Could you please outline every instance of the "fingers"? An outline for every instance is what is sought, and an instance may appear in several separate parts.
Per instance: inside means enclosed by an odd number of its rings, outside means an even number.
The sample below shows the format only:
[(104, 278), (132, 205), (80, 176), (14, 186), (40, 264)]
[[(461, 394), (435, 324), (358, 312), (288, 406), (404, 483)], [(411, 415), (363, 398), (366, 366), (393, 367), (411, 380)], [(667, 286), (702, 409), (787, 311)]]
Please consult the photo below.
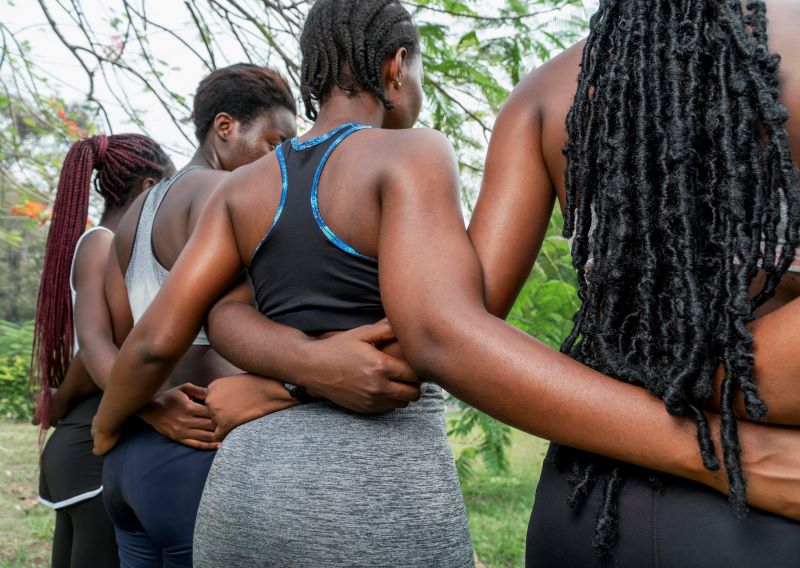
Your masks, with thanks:
[(214, 437), (218, 443), (222, 442), (229, 432), (230, 432), (230, 428), (225, 428), (218, 426), (214, 432)]
[(207, 395), (208, 389), (203, 387), (198, 386), (191, 383), (186, 383), (178, 387), (178, 389), (186, 394), (190, 397), (197, 400), (205, 400)]
[(214, 434), (214, 430), (196, 429), (189, 429), (183, 433), (179, 440), (182, 444), (189, 440), (201, 443), (211, 443), (216, 442)]
[(384, 363), (385, 367), (384, 372), (385, 377), (393, 381), (399, 381), (419, 384), (422, 382), (410, 366), (405, 362), (390, 356), (385, 356)]
[(185, 426), (190, 429), (195, 430), (202, 431), (213, 432), (215, 428), (215, 424), (213, 422), (210, 418), (193, 418), (186, 421)]
[(417, 386), (411, 385), (404, 383), (392, 381), (387, 387), (387, 397), (394, 401), (403, 402), (416, 402), (421, 396), (421, 389)]
[(368, 343), (377, 344), (390, 341), (396, 338), (393, 330), (387, 319), (384, 319), (377, 323), (360, 327), (351, 332), (359, 339)]
[(197, 449), (213, 451), (218, 449), (220, 444), (215, 439), (213, 433), (210, 433), (210, 441), (199, 440), (195, 438), (188, 438), (180, 440), (179, 441), (181, 444)]
[(197, 403), (192, 401), (188, 401), (185, 408), (187, 413), (193, 416), (203, 418), (211, 418), (211, 412), (208, 406), (204, 404)]

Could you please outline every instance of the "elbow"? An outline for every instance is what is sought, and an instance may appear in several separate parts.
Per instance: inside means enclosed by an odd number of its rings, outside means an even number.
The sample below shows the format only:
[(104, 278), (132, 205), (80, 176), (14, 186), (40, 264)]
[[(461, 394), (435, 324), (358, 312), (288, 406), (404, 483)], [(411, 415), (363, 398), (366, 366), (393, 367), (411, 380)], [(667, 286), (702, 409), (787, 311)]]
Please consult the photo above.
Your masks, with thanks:
[(480, 325), (476, 318), (460, 312), (457, 317), (446, 317), (439, 313), (432, 317), (425, 317), (418, 320), (398, 337), (406, 360), (419, 375), (433, 381), (447, 383), (450, 376), (457, 376), (458, 372), (457, 366), (462, 358), (463, 350), (471, 349), (469, 338), (473, 335), (470, 331), (477, 329)]
[(136, 326), (123, 347), (123, 351), (127, 350), (134, 358), (135, 362), (143, 366), (164, 366), (177, 362), (189, 346), (182, 346), (175, 336), (170, 334), (148, 329), (144, 326), (140, 328)]
[(448, 337), (435, 323), (420, 322), (398, 338), (404, 356), (408, 363), (418, 375), (428, 378), (435, 378), (442, 368), (442, 363), (445, 359), (448, 349)]

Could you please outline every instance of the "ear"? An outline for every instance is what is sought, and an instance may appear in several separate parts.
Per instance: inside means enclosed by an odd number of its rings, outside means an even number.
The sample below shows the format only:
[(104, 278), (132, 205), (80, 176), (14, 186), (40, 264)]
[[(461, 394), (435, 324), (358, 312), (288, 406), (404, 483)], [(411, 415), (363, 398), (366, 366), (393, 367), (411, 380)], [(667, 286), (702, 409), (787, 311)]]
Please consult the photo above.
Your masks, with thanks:
[(227, 141), (233, 131), (236, 121), (232, 116), (225, 112), (219, 112), (214, 119), (213, 128), (219, 138), (220, 138), (224, 141)]
[(396, 90), (401, 89), (406, 70), (407, 62), (409, 55), (408, 51), (405, 47), (401, 47), (396, 53), (387, 60), (385, 71), (386, 84), (389, 89)]
[(158, 183), (157, 179), (150, 177), (146, 177), (148, 178), (143, 179), (140, 185), (138, 193), (142, 193), (148, 190)]

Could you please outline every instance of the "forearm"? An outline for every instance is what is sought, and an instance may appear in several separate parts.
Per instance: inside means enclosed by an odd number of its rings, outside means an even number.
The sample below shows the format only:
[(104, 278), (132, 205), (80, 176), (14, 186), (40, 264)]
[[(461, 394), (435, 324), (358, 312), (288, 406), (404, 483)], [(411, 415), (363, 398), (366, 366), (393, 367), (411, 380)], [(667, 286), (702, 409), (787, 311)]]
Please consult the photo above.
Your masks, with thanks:
[(312, 377), (316, 376), (319, 364), (314, 355), (314, 344), (316, 340), (297, 329), (276, 323), (268, 319), (252, 306), (237, 302), (230, 302), (213, 307), (208, 318), (208, 331), (212, 347), (226, 359), (238, 367), (252, 373), (307, 387), (314, 387)]
[(89, 347), (81, 350), (81, 357), (93, 381), (101, 390), (105, 390), (109, 380), (115, 360), (119, 352), (118, 348), (108, 337), (95, 337), (82, 343)]
[(128, 419), (142, 409), (159, 390), (173, 370), (179, 359), (152, 357), (147, 354), (146, 349), (137, 345), (129, 349), (123, 348), (113, 366), (95, 421), (97, 429), (106, 432), (117, 432)]
[[(759, 394), (767, 406), (766, 423), (800, 426), (800, 366), (800, 336), (797, 332), (797, 322), (800, 322), (800, 298), (769, 314), (754, 321), (749, 327), (753, 335), (754, 373)], [(743, 396), (739, 394), (739, 414), (743, 417), (747, 417), (743, 402)], [(716, 384), (718, 393), (723, 377), (722, 369), (718, 369)]]
[[(420, 374), (434, 379), (452, 394), (502, 421), (535, 435), (584, 450), (701, 482), (719, 489), (725, 487), (724, 475), (705, 470), (700, 460), (695, 427), (691, 420), (672, 417), (665, 410), (662, 402), (640, 388), (614, 380), (590, 369), (487, 314), (476, 313), (470, 316), (461, 314), (444, 325), (433, 323), (424, 329), (410, 330), (415, 336), (397, 329), (403, 348), (412, 364)], [(414, 336), (426, 339), (414, 341)]]
[(82, 360), (82, 354), (79, 350), (71, 360), (69, 368), (65, 377), (54, 396), (58, 398), (67, 407), (93, 394), (99, 392), (99, 388), (94, 382), (88, 372)]

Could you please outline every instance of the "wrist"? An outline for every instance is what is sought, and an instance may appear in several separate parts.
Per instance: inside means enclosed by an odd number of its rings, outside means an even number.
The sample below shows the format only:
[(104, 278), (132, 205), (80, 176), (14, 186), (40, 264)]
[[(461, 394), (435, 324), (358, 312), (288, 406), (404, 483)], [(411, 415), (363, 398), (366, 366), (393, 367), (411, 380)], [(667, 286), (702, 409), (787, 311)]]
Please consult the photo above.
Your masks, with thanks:
[(684, 456), (682, 466), (684, 472), (681, 476), (705, 485), (724, 494), (728, 494), (728, 480), (725, 468), (722, 464), (722, 449), (720, 435), (720, 421), (718, 413), (706, 412), (715, 452), (720, 462), (720, 467), (715, 470), (709, 470), (704, 465), (696, 435), (696, 426), (693, 420), (691, 424), (692, 438), (694, 443), (689, 445), (692, 450), (689, 454)]
[(153, 426), (154, 417), (159, 411), (162, 408), (157, 398), (147, 402), (143, 407), (136, 412), (136, 416), (142, 420), (149, 425)]
[(284, 382), (283, 385), (287, 392), (293, 400), (295, 400), (301, 404), (312, 402), (315, 400), (313, 396), (310, 395), (305, 387), (286, 382)]
[(319, 344), (320, 340), (309, 337), (298, 344), (298, 351), (295, 370), (289, 378), (292, 384), (307, 390), (319, 390), (320, 383), (318, 370), (324, 367), (327, 363), (319, 348)]

